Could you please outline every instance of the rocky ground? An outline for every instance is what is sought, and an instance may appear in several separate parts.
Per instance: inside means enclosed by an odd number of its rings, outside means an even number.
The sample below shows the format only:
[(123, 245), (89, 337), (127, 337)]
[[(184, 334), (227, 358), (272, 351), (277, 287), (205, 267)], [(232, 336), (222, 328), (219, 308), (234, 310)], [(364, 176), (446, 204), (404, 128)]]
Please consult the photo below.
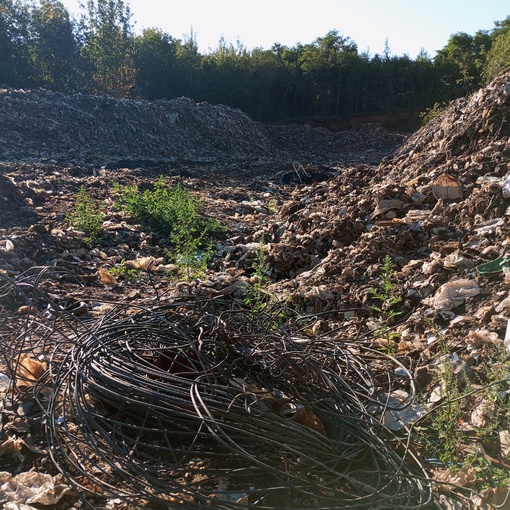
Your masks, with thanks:
[[(46, 91), (0, 90), (0, 214), (1, 338), (5, 384), (0, 449), (1, 500), (5, 508), (26, 508), (13, 476), (33, 472), (50, 476), (53, 487), (32, 505), (81, 506), (63, 481), (56, 481), (45, 450), (44, 433), (15, 406), (31, 405), (9, 390), (9, 380), (19, 376), (20, 355), (29, 355), (46, 367), (47, 346), (39, 351), (28, 345), (31, 309), (23, 285), (37, 286), (37, 275), (51, 274), (42, 287), (54, 307), (88, 317), (102, 317), (119, 303), (149, 306), (185, 296), (226, 299), (243, 306), (246, 286), (253, 280), (254, 266), (263, 255), (268, 281), (265, 290), (273, 300), (306, 317), (307, 333), (314, 337), (359, 343), (397, 358), (414, 377), (420, 411), (408, 419), (399, 416), (400, 430), (428, 411), (445, 419), (422, 424), (439, 432), (432, 445), (413, 434), (417, 454), (438, 484), (432, 508), (508, 508), (510, 457), (509, 410), (510, 230), (507, 223), (510, 212), (510, 74), (505, 73), (473, 96), (455, 101), (436, 119), (412, 134), (392, 133), (373, 123), (337, 133), (305, 126), (273, 126), (256, 123), (237, 110), (182, 99), (156, 102), (117, 100), (108, 97), (68, 96)], [(113, 182), (147, 189), (161, 175), (173, 184), (181, 183), (201, 199), (204, 213), (228, 228), (218, 239), (206, 273), (187, 279), (166, 257), (169, 240), (115, 208)], [(67, 220), (82, 185), (105, 215), (102, 240), (92, 245)], [(453, 464), (447, 465), (438, 457), (453, 429), (457, 434)], [(123, 265), (140, 271), (138, 280), (105, 277), (107, 270)], [(447, 401), (461, 395), (469, 393), (455, 409)], [(105, 508), (121, 508), (121, 502), (111, 498)], [(441, 408), (454, 413), (448, 423)]]

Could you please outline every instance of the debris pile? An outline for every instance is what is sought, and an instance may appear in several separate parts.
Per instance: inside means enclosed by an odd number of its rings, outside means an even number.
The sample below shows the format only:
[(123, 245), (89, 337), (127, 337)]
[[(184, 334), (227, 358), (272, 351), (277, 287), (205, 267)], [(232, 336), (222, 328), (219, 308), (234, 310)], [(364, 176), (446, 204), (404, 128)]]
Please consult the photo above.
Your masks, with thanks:
[[(335, 134), (306, 127), (267, 126), (250, 121), (242, 112), (181, 99), (174, 102), (120, 102), (107, 98), (69, 97), (42, 91), (6, 91), (1, 95), (0, 124), (8, 120), (18, 134), (0, 142), (5, 157), (0, 172), (0, 272), (2, 279), (0, 318), (5, 355), (2, 371), (10, 381), (20, 376), (20, 353), (30, 352), (51, 366), (51, 379), (40, 376), (41, 407), (26, 393), (34, 381), (26, 374), (27, 387), (10, 401), (5, 388), (3, 441), (12, 440), (20, 426), (19, 409), (50, 417), (49, 442), (63, 451), (54, 460), (77, 488), (88, 484), (83, 473), (91, 473), (89, 490), (98, 487), (114, 502), (113, 477), (132, 482), (126, 501), (151, 478), (156, 491), (149, 497), (162, 499), (158, 460), (177, 485), (166, 506), (179, 505), (183, 486), (194, 488), (190, 500), (218, 498), (226, 509), (261, 496), (261, 506), (273, 504), (266, 487), (284, 488), (297, 506), (328, 508), (327, 498), (384, 488), (380, 501), (360, 502), (359, 509), (391, 501), (393, 506), (425, 503), (428, 499), (427, 476), (439, 487), (432, 497), (437, 508), (491, 509), (509, 499), (504, 485), (488, 486), (509, 469), (508, 381), (510, 377), (510, 232), (507, 219), (510, 214), (510, 71), (472, 96), (455, 101), (442, 114), (395, 147), (394, 142), (405, 139), (373, 125)], [(229, 228), (217, 241), (207, 272), (187, 280), (165, 256), (170, 241), (114, 207), (111, 181), (147, 189), (160, 175), (201, 197), (205, 213)], [(389, 486), (380, 478), (356, 479), (357, 461), (345, 458), (336, 466), (329, 456), (338, 439), (328, 424), (337, 421), (335, 397), (320, 392), (338, 383), (343, 393), (349, 384), (357, 385), (356, 396), (342, 393), (342, 399), (362, 405), (361, 420), (388, 439), (390, 445), (413, 443), (416, 470), (426, 470), (416, 479), (404, 462)], [(92, 248), (65, 219), (81, 186), (85, 186), (105, 213), (102, 242)], [(268, 449), (257, 449), (237, 424), (229, 421), (229, 416), (257, 421), (263, 431), (284, 428), (298, 444), (269, 440)], [(264, 268), (264, 293), (279, 310), (262, 325), (250, 313), (250, 290), (259, 265)], [(226, 466), (215, 463), (218, 444), (230, 450), (236, 469), (248, 462), (258, 477), (252, 486), (220, 478)], [(170, 418), (181, 433), (178, 447), (163, 433), (154, 444), (146, 439), (146, 404), (163, 422)], [(154, 321), (159, 344), (146, 352), (130, 336), (138, 321)], [(291, 480), (308, 492), (314, 474), (305, 468), (313, 455), (299, 448), (313, 440), (317, 450), (314, 462), (321, 466), (313, 483), (324, 492), (296, 496)], [(448, 436), (432, 419), (449, 401), (458, 408)], [(454, 432), (462, 435), (462, 454), (445, 459), (441, 441)], [(369, 448), (370, 472), (389, 473), (397, 460), (391, 455), (373, 456)], [(137, 281), (112, 277), (108, 271), (123, 264), (140, 272)], [(280, 390), (290, 413), (264, 412)], [(172, 373), (173, 360), (182, 356), (194, 378)], [(181, 395), (170, 394), (158, 385), (171, 380), (187, 385)], [(66, 119), (74, 125), (47, 138), (47, 127)], [(114, 125), (123, 132), (113, 145), (100, 127)], [(122, 399), (128, 396), (139, 417), (121, 415)], [(292, 419), (314, 402), (307, 426)], [(294, 359), (314, 381), (301, 387)], [(432, 439), (416, 438), (412, 429), (418, 422)], [(159, 404), (147, 390), (156, 388), (167, 400)], [(152, 455), (154, 447), (164, 448), (168, 459)], [(411, 460), (411, 451), (396, 449), (400, 459)], [(68, 454), (79, 443), (82, 453), (73, 459)], [(222, 299), (222, 310), (206, 308)], [(185, 348), (175, 337), (192, 339)], [(208, 461), (195, 467), (192, 457)], [(452, 495), (442, 489), (456, 484)], [(127, 453), (137, 462), (126, 464)]]
[(346, 162), (358, 157), (375, 164), (403, 141), (404, 135), (389, 132), (377, 125), (370, 129), (333, 133), (324, 129), (312, 129), (307, 126), (285, 128), (255, 122), (239, 110), (184, 98), (172, 100), (118, 100), (105, 96), (75, 95), (71, 96), (45, 90), (20, 90), (0, 89), (0, 145), (0, 153), (3, 161), (51, 161), (66, 165), (89, 165), (131, 168), (182, 161), (200, 163), (242, 161), (260, 162), (299, 161), (304, 157), (320, 162), (337, 159), (338, 154), (344, 154)]

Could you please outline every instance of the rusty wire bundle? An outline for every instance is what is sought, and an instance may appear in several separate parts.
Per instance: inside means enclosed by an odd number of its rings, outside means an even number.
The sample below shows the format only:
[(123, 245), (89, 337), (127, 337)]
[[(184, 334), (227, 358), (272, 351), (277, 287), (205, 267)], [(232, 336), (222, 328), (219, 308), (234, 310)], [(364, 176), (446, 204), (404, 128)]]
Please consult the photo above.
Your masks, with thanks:
[(392, 389), (405, 387), (411, 398), (400, 407), (410, 405), (413, 392), (412, 379), (396, 359), (354, 343), (308, 338), (284, 328), (272, 314), (253, 313), (231, 302), (212, 299), (184, 298), (152, 307), (119, 305), (99, 317), (76, 317), (71, 311), (56, 307), (40, 282), (57, 275), (44, 271), (1, 282), (0, 291), (17, 306), (25, 301), (34, 310), (25, 323), (0, 337), (4, 350), (13, 353), (31, 348), (46, 356), (50, 371), (32, 388), (43, 413), (50, 457), (91, 509), (103, 498), (122, 499), (129, 508), (203, 508), (211, 506), (228, 509), (257, 508), (335, 509), (340, 508), (424, 508), (432, 499), (431, 484), (422, 465), (409, 449), (410, 438), (405, 434), (398, 437), (383, 425)]
[(66, 353), (56, 349), (51, 373), (55, 392), (47, 409), (47, 435), (53, 461), (80, 491), (95, 491), (142, 507), (203, 508), (212, 504), (224, 508), (368, 508), (376, 503), (379, 508), (421, 508), (431, 500), (430, 486), (424, 471), (404, 443), (382, 426), (382, 416), (388, 407), (384, 399), (395, 379), (396, 360), (376, 353), (331, 341), (297, 338), (278, 330), (264, 330), (254, 316), (240, 310), (221, 309), (215, 301), (186, 300), (128, 315), (121, 306), (84, 333)]

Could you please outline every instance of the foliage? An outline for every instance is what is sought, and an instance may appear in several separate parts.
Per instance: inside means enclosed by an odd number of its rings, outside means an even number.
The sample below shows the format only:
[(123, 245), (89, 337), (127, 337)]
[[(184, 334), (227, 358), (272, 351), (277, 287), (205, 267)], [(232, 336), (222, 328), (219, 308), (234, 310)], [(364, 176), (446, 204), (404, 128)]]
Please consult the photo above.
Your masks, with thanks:
[(70, 224), (79, 230), (83, 231), (88, 237), (86, 240), (92, 242), (100, 236), (102, 226), (104, 219), (104, 213), (98, 209), (96, 204), (92, 199), (84, 186), (82, 186), (77, 193), (74, 210), (66, 217)]
[(137, 71), (137, 79), (136, 77), (137, 88), (142, 94), (144, 98), (151, 100), (168, 97), (175, 97), (177, 90), (177, 75), (176, 71), (177, 61), (176, 55), (178, 42), (169, 35), (159, 30), (151, 28), (144, 30), (142, 34), (135, 39), (135, 52), (134, 61)]
[(269, 214), (274, 215), (278, 210), (278, 203), (276, 199), (271, 199), (268, 203), (268, 210)]
[(441, 104), (437, 102), (433, 105), (434, 106), (419, 114), (422, 120), (422, 125), (426, 125), (435, 118), (440, 116), (446, 111), (447, 105), (443, 103)]
[(169, 185), (164, 178), (160, 177), (151, 189), (141, 191), (135, 186), (120, 186), (114, 183), (114, 190), (117, 195), (117, 203), (119, 207), (134, 217), (147, 220), (163, 235), (167, 236), (173, 247), (169, 253), (171, 258), (183, 268), (188, 279), (204, 271), (211, 253), (213, 238), (225, 230), (220, 225), (216, 220), (201, 215), (201, 202), (198, 196), (194, 196), (180, 183), (175, 186)]
[(245, 286), (245, 303), (255, 312), (259, 312), (265, 309), (272, 300), (272, 295), (267, 291), (267, 287), (270, 281), (269, 277), (267, 276), (270, 266), (265, 249), (264, 237), (262, 237), (259, 242), (252, 264), (252, 269), (253, 273), (250, 280), (250, 284)]
[(40, 85), (59, 91), (71, 93), (77, 90), (78, 82), (78, 75), (77, 70), (79, 62), (78, 49), (74, 34), (74, 27), (68, 12), (59, 0), (41, 0), (40, 8), (34, 8), (31, 18), (32, 22), (31, 26), (33, 33), (32, 42), (29, 49), (33, 67)]
[(495, 40), (489, 53), (488, 53), (486, 65), (484, 71), (484, 78), (487, 83), (496, 77), (496, 76), (510, 67), (510, 29), (502, 32)]
[(140, 277), (140, 273), (137, 269), (128, 267), (125, 260), (121, 260), (119, 264), (106, 271), (117, 278), (121, 278), (133, 282), (137, 281)]
[(402, 302), (402, 297), (397, 294), (397, 287), (393, 280), (394, 271), (393, 270), (393, 261), (390, 255), (385, 255), (379, 278), (381, 282), (379, 288), (370, 288), (369, 292), (378, 303), (370, 305), (370, 309), (377, 313), (376, 320), (379, 326), (373, 334), (386, 340), (388, 351), (393, 354), (396, 348), (395, 343), (399, 336), (391, 327), (393, 320), (402, 312), (395, 310), (395, 306)]
[(91, 76), (90, 88), (93, 93), (106, 93), (116, 97), (125, 97), (129, 95), (134, 86), (136, 74), (133, 58), (134, 49), (131, 20), (131, 13), (128, 5), (122, 0), (87, 0), (88, 17), (83, 20), (83, 27), (85, 42), (83, 49), (83, 54), (90, 68)]
[(28, 3), (18, 0), (0, 0), (0, 83), (13, 87), (28, 86), (32, 71), (28, 48), (30, 37), (30, 12)]
[(148, 99), (187, 97), (192, 99), (239, 108), (256, 120), (306, 118), (313, 116), (331, 116), (400, 109), (424, 109), (469, 94), (507, 66), (509, 19), (496, 23), (492, 31), (479, 30), (473, 35), (460, 32), (452, 36), (433, 60), (423, 51), (414, 59), (407, 55), (394, 56), (387, 44), (383, 54), (359, 53), (355, 41), (333, 30), (308, 44), (289, 47), (275, 43), (271, 49), (247, 49), (238, 41), (234, 45), (221, 38), (217, 47), (204, 55), (199, 53), (194, 31), (180, 40), (154, 27), (135, 36), (127, 0), (88, 0), (81, 5), (84, 11), (79, 23), (73, 20), (60, 0), (0, 0), (0, 83), (9, 87), (46, 87), (57, 91), (104, 93), (117, 97), (138, 97)]
[[(501, 451), (498, 434), (499, 430), (508, 430), (509, 425), (510, 407), (509, 391), (510, 387), (510, 354), (503, 343), (486, 344), (484, 356), (487, 360), (477, 371), (479, 381), (486, 385), (473, 384), (464, 371), (455, 371), (455, 357), (451, 353), (444, 333), (434, 325), (435, 333), (439, 342), (439, 356), (433, 382), (438, 390), (440, 399), (420, 421), (415, 429), (418, 433), (420, 443), (427, 449), (429, 454), (436, 457), (450, 470), (455, 471), (462, 465), (471, 465), (476, 473), (476, 490), (499, 486), (510, 487), (510, 472), (504, 467), (508, 459), (496, 460)], [(485, 424), (472, 425), (464, 431), (460, 425), (468, 420), (472, 411), (482, 405), (490, 417), (485, 420)]]
[(437, 432), (437, 439), (433, 447), (433, 451), (442, 462), (447, 466), (454, 467), (459, 464), (460, 456), (460, 447), (463, 443), (463, 435), (460, 429), (460, 425), (463, 418), (460, 384), (456, 374), (455, 374), (452, 359), (446, 348), (444, 348), (436, 378), (437, 383), (440, 385), (442, 397), (445, 400), (435, 408), (431, 421), (432, 429)]

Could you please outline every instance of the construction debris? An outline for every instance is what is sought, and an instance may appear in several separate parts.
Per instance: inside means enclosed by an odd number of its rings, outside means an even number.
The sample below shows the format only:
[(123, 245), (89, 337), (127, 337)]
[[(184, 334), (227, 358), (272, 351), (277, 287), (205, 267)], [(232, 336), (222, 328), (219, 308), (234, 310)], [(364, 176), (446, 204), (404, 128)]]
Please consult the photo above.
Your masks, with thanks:
[[(449, 392), (471, 389), (452, 428), (479, 447), (468, 455), (477, 466), (488, 465), (493, 470), (508, 470), (508, 413), (504, 412), (509, 390), (510, 204), (510, 71), (472, 96), (456, 100), (438, 117), (407, 138), (372, 125), (337, 134), (304, 126), (268, 126), (253, 122), (240, 111), (185, 100), (153, 103), (56, 94), (45, 91), (1, 91), (0, 100), (0, 133), (12, 132), (1, 139), (0, 208), (0, 337), (4, 350), (4, 420), (2, 443), (34, 416), (52, 416), (51, 441), (70, 449), (70, 436), (80, 443), (95, 436), (78, 428), (76, 401), (69, 396), (69, 408), (59, 407), (67, 379), (84, 390), (80, 406), (105, 422), (96, 423), (102, 443), (85, 447), (98, 449), (105, 463), (95, 467), (81, 456), (75, 470), (92, 473), (89, 482), (79, 481), (66, 456), (52, 459), (66, 470), (76, 486), (84, 482), (92, 491), (102, 477), (108, 478), (110, 503), (120, 497), (123, 505), (141, 486), (119, 497), (111, 489), (124, 449), (109, 456), (106, 446), (117, 423), (125, 444), (136, 449), (132, 417), (107, 414), (98, 406), (119, 405), (120, 395), (107, 390), (90, 373), (119, 356), (115, 369), (131, 362), (138, 348), (125, 352), (99, 347), (94, 336), (113, 316), (126, 336), (138, 313), (184, 300), (195, 303), (224, 299), (230, 309), (247, 310), (257, 263), (264, 259), (265, 294), (280, 307), (276, 317), (285, 319), (286, 339), (307, 337), (328, 345), (359, 346), (353, 357), (372, 352), (399, 362), (394, 371), (412, 374), (381, 390), (366, 409), (398, 437), (412, 437), (413, 427), (427, 423), (448, 402)], [(217, 240), (207, 273), (185, 280), (165, 256), (170, 241), (114, 207), (111, 182), (148, 188), (160, 176), (184, 186), (201, 198), (205, 212), (229, 229)], [(439, 488), (459, 483), (452, 496), (438, 491), (433, 497), (436, 508), (488, 508), (506, 501), (504, 485), (488, 489), (483, 469), (461, 468), (450, 472), (448, 464), (428, 453), (433, 446), (420, 443), (423, 467)], [(247, 380), (237, 373), (219, 381), (238, 418), (248, 409), (268, 407), (268, 385), (250, 374), (242, 348), (235, 359), (225, 355), (229, 337), (212, 337), (224, 359), (251, 376)], [(324, 414), (298, 399), (287, 380), (285, 406), (271, 414), (272, 425), (291, 424), (321, 445), (331, 439)], [(85, 186), (105, 214), (103, 243), (90, 247), (66, 219), (80, 186)], [(216, 410), (201, 409), (200, 421), (241, 456), (242, 447), (254, 460), (257, 452), (236, 427), (218, 421), (217, 410), (225, 415), (225, 408), (210, 400), (211, 389), (196, 395)], [(205, 491), (228, 509), (250, 504), (268, 487), (243, 485), (223, 476), (223, 465)], [(240, 338), (246, 334), (246, 322), (224, 322), (240, 316), (210, 313), (202, 316), (192, 306), (188, 316), (206, 321), (196, 336), (208, 344), (213, 323)], [(298, 483), (310, 482), (297, 465), (308, 453), (291, 458), (289, 445), (277, 444), (272, 470), (281, 476), (282, 461)], [(14, 381), (29, 359), (51, 367), (52, 374), (25, 375), (25, 386)], [(199, 404), (186, 401), (187, 414), (175, 420), (196, 432)], [(141, 473), (139, 464), (122, 466), (128, 480), (154, 477), (154, 485), (161, 488), (155, 473)], [(122, 264), (141, 273), (135, 282), (113, 277), (109, 270)], [(183, 480), (181, 485), (164, 496), (167, 507), (183, 505)], [(341, 472), (322, 460), (329, 468), (320, 474), (324, 490), (317, 498), (329, 498), (328, 476)], [(150, 371), (142, 376), (147, 384), (159, 368), (140, 354), (136, 361)], [(260, 331), (279, 345), (273, 317)], [(78, 383), (74, 356), (84, 356), (83, 370), (89, 378)], [(193, 467), (192, 483), (201, 484), (201, 471), (213, 469), (201, 464)], [(179, 454), (194, 453), (188, 464), (202, 458), (183, 440)], [(428, 499), (426, 487), (413, 486), (419, 505)], [(204, 376), (203, 359), (186, 360)], [(305, 507), (326, 507), (309, 495)], [(404, 398), (406, 409), (384, 409)], [(204, 497), (198, 488), (185, 504)], [(413, 401), (412, 381), (420, 395), (420, 404)], [(371, 503), (343, 507), (371, 508), (379, 502)], [(59, 355), (47, 363), (57, 344)], [(291, 348), (282, 358), (301, 352)], [(314, 351), (302, 363), (321, 355)], [(122, 317), (114, 315), (122, 301)], [(86, 344), (96, 353), (87, 357)], [(167, 453), (176, 457), (173, 443)], [(162, 501), (164, 490), (153, 495)]]

